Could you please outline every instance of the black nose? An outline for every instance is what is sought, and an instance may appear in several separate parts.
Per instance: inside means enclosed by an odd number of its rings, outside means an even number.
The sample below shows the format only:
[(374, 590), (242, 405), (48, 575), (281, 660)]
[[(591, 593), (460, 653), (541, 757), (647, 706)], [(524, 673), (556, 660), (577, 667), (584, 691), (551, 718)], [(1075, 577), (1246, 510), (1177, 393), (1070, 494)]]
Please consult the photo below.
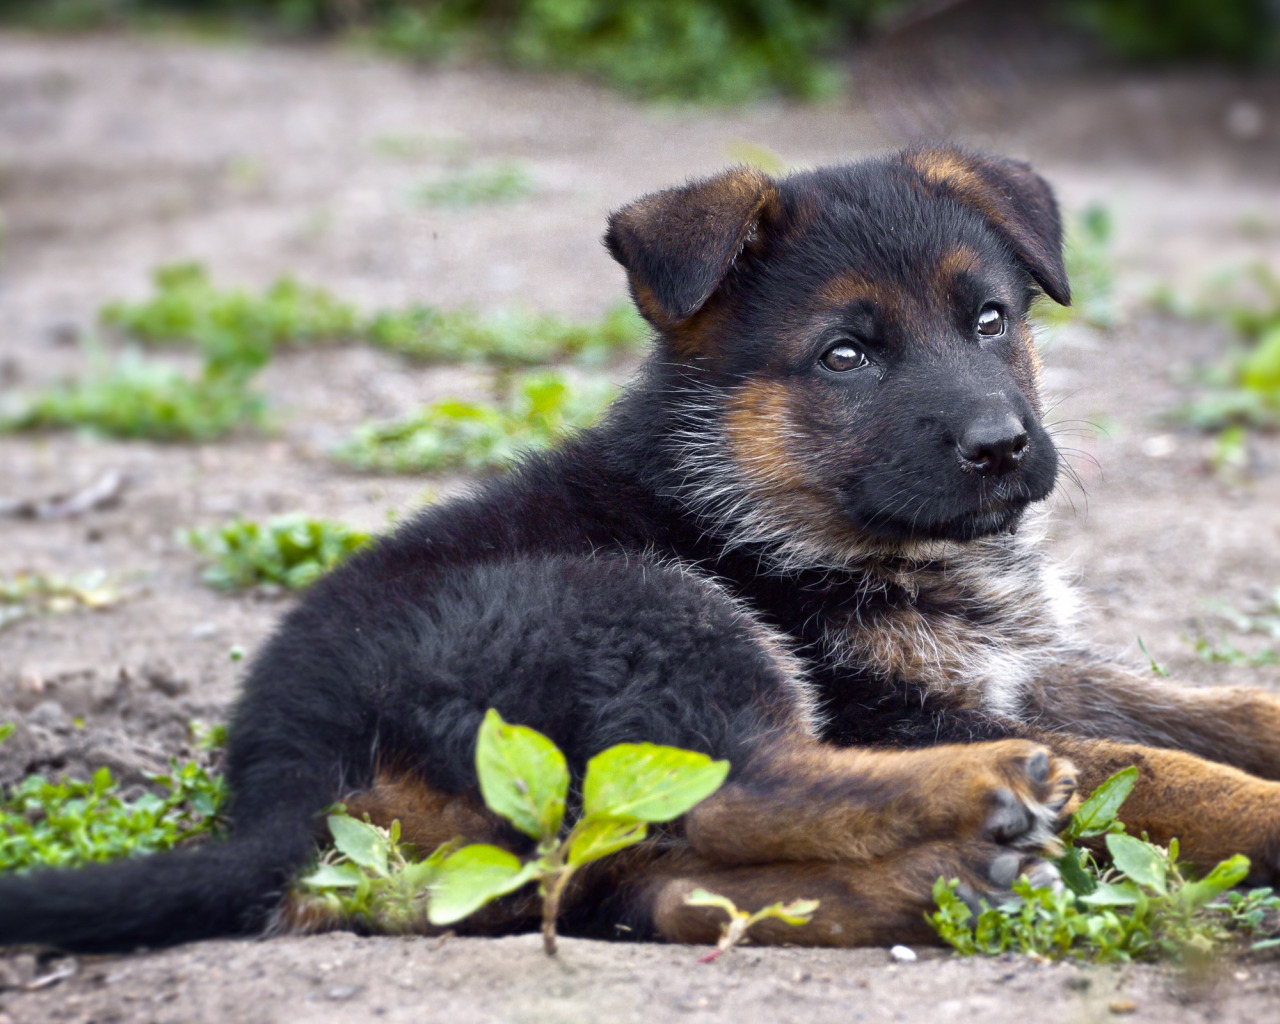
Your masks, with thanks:
[(1014, 470), (1022, 460), (1028, 445), (1028, 435), (1020, 419), (1010, 411), (980, 414), (969, 425), (957, 445), (965, 469), (987, 476), (1002, 476)]

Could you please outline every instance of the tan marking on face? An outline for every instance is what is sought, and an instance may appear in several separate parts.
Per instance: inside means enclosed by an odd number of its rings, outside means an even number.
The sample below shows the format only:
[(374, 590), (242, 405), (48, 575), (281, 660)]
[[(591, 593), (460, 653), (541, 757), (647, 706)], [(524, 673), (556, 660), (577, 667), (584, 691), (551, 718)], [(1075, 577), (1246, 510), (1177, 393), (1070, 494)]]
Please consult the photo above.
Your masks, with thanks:
[(883, 307), (888, 297), (881, 286), (877, 283), (848, 271), (844, 271), (826, 282), (814, 293), (819, 307), (835, 309), (843, 308), (859, 303), (866, 303)]
[(980, 257), (976, 250), (966, 245), (956, 245), (947, 251), (938, 262), (935, 268), (935, 281), (940, 288), (947, 289), (957, 276), (974, 272), (979, 266)]
[(672, 324), (669, 328), (667, 336), (673, 354), (682, 360), (690, 362), (707, 360), (719, 352), (719, 343), (729, 319), (729, 310), (720, 295), (714, 295), (695, 314), (686, 320)]

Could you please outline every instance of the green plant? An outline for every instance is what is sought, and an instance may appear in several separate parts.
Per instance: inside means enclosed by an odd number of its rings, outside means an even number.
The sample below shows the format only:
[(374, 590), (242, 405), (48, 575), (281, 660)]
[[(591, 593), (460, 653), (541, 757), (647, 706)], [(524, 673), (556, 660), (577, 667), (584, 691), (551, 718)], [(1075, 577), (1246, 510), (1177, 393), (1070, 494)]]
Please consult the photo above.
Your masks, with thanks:
[[(1219, 458), (1230, 466), (1232, 458), (1239, 462), (1245, 429), (1280, 429), (1280, 278), (1268, 268), (1258, 264), (1245, 273), (1236, 272), (1212, 283), (1205, 298), (1187, 310), (1173, 310), (1193, 316), (1216, 318), (1239, 334), (1239, 344), (1219, 361), (1198, 373), (1201, 395), (1172, 411), (1171, 417), (1203, 430), (1221, 433), (1238, 428)], [(1172, 306), (1171, 300), (1157, 296), (1157, 301)]]
[(212, 563), (202, 574), (203, 581), (218, 589), (235, 590), (273, 584), (289, 589), (303, 589), (370, 541), (370, 535), (337, 522), (313, 519), (300, 514), (275, 517), (264, 523), (238, 519), (213, 529), (193, 529), (182, 534), (182, 539)]
[(363, 315), (325, 290), (282, 278), (260, 294), (215, 287), (204, 267), (194, 264), (176, 264), (159, 268), (154, 275), (154, 295), (141, 303), (111, 303), (100, 313), (104, 324), (147, 344), (184, 344), (200, 348), (213, 372), (246, 381), (281, 348), (359, 340), (422, 361), (483, 361), (505, 366), (530, 365), (570, 359), (596, 366), (634, 350), (645, 336), (644, 324), (629, 304), (616, 304), (598, 321), (576, 323), (554, 315), (512, 309), (482, 315), (466, 308), (447, 310), (420, 304)]
[[(216, 832), (220, 828), (219, 810), (225, 797), (224, 781), (193, 761), (182, 764), (172, 758), (169, 773), (148, 777), (159, 793), (152, 791), (127, 799), (106, 766), (97, 770), (89, 781), (70, 779), (52, 781), (41, 775), (29, 776), (0, 795), (0, 871), (21, 871), (46, 867), (65, 867), (166, 850), (198, 836)], [(12, 725), (0, 725), (0, 743), (13, 731)]]
[[(982, 900), (977, 915), (958, 893), (958, 880), (938, 879), (933, 894), (938, 910), (925, 916), (943, 940), (962, 954), (1019, 952), (1054, 958), (1068, 955), (1105, 962), (1166, 956), (1186, 961), (1205, 959), (1245, 921), (1261, 923), (1271, 891), (1257, 890), (1250, 904), (1212, 903), (1246, 878), (1250, 860), (1240, 854), (1220, 863), (1202, 878), (1195, 881), (1178, 861), (1177, 840), (1166, 849), (1125, 833), (1115, 816), (1137, 780), (1137, 768), (1127, 768), (1108, 779), (1077, 810), (1063, 836), (1065, 852), (1057, 862), (1065, 888), (1033, 887), (1025, 877), (1014, 884), (1015, 898), (994, 907)], [(1078, 845), (1079, 841), (1102, 838), (1112, 866), (1103, 868), (1091, 850)]]
[(564, 892), (573, 875), (585, 865), (644, 840), (650, 824), (671, 821), (714, 792), (723, 783), (730, 765), (699, 753), (646, 743), (616, 745), (589, 759), (582, 783), (580, 817), (566, 833), (564, 822), (570, 779), (565, 757), (550, 739), (531, 728), (505, 723), (495, 709), (488, 710), (477, 736), (476, 763), (481, 793), (487, 806), (536, 843), (531, 859), (524, 861), (508, 850), (487, 844), (445, 845), (424, 861), (415, 861), (399, 848), (397, 826), (385, 830), (340, 814), (329, 817), (337, 851), (301, 883), (334, 911), (361, 919), (379, 930), (404, 930), (424, 914), (431, 924), (442, 927), (462, 920), (490, 902), (536, 881), (542, 901), (542, 936), (547, 954), (556, 952), (555, 923)]
[(447, 173), (438, 180), (421, 188), (417, 193), (417, 200), (426, 206), (459, 209), (480, 205), (509, 204), (533, 195), (535, 190), (533, 182), (527, 170), (519, 163), (508, 160), (487, 167), (463, 169)]
[(1069, 9), (1079, 21), (1095, 31), (1109, 48), (1125, 58), (1149, 62), (1165, 62), (1175, 60), (1221, 60), (1253, 64), (1276, 54), (1278, 21), (1276, 9), (1264, 0), (1216, 0), (1210, 4), (1201, 0), (1071, 0)]
[(1197, 653), (1207, 662), (1255, 667), (1280, 663), (1280, 588), (1276, 588), (1270, 595), (1247, 610), (1241, 610), (1221, 601), (1209, 602), (1210, 612), (1229, 629), (1238, 634), (1267, 637), (1270, 643), (1250, 650), (1241, 649), (1226, 637), (1224, 629), (1218, 629), (1216, 637), (1210, 635), (1208, 624), (1203, 621), (1197, 622), (1197, 634), (1193, 641)]
[(683, 899), (687, 905), (701, 907), (714, 907), (724, 910), (728, 916), (715, 950), (699, 958), (699, 962), (711, 962), (728, 950), (746, 940), (751, 927), (762, 920), (775, 919), (792, 926), (807, 924), (821, 903), (817, 900), (802, 899), (785, 903), (777, 902), (752, 913), (741, 910), (727, 897), (697, 888)]
[(1117, 315), (1115, 304), (1114, 273), (1112, 246), (1114, 231), (1113, 219), (1109, 209), (1100, 203), (1091, 203), (1068, 220), (1064, 250), (1064, 257), (1072, 292), (1072, 305), (1065, 308), (1045, 299), (1036, 304), (1035, 313), (1037, 320), (1053, 328), (1079, 319), (1092, 327), (1106, 330), (1115, 326)]
[(467, 308), (448, 310), (422, 305), (375, 313), (366, 324), (363, 335), (374, 345), (421, 361), (438, 362), (483, 361), (501, 366), (529, 366), (572, 359), (580, 364), (597, 366), (634, 351), (645, 336), (644, 324), (629, 304), (618, 304), (610, 308), (599, 322), (575, 323), (554, 315), (510, 310), (481, 315)]
[(14, 399), (0, 414), (0, 433), (57, 429), (81, 429), (121, 438), (145, 438), (164, 441), (209, 441), (244, 425), (261, 425), (265, 420), (265, 404), (262, 396), (248, 389), (248, 376), (208, 362), (201, 373), (192, 378), (171, 367), (152, 363), (131, 352), (110, 364), (98, 356), (88, 377)]
[(120, 596), (118, 590), (110, 584), (104, 571), (93, 571), (68, 579), (36, 573), (21, 572), (9, 577), (0, 577), (0, 629), (31, 615), (65, 613), (79, 608), (96, 609), (106, 608), (117, 602)]
[(251, 374), (265, 364), (277, 348), (340, 340), (357, 335), (362, 324), (354, 307), (340, 301), (324, 289), (304, 286), (285, 276), (259, 294), (214, 287), (204, 267), (190, 262), (161, 267), (154, 272), (154, 297), (139, 303), (113, 303), (103, 308), (101, 318), (104, 323), (148, 343), (190, 343), (200, 348), (211, 362), (222, 368), (240, 367)]
[(604, 384), (574, 389), (560, 375), (545, 373), (519, 379), (507, 400), (493, 403), (447, 399), (433, 403), (405, 420), (362, 425), (334, 454), (337, 459), (357, 468), (378, 472), (409, 473), (449, 470), (483, 471), (499, 467), (515, 459), (521, 451), (545, 447), (565, 432), (587, 426), (599, 416), (613, 395), (613, 388)]

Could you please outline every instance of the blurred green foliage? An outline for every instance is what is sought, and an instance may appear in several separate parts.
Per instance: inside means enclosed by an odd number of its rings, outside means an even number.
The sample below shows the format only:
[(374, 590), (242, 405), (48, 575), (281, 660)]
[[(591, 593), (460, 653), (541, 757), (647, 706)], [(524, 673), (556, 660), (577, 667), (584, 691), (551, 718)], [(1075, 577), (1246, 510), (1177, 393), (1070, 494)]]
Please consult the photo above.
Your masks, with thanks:
[[(929, 9), (927, 0), (491, 0), (0, 0), (0, 17), (16, 17), (48, 27), (78, 28), (179, 17), (198, 23), (235, 18), (297, 33), (357, 30), (383, 48), (419, 59), (434, 59), (461, 51), (523, 67), (585, 73), (636, 96), (691, 101), (742, 102), (770, 92), (810, 99), (831, 93), (840, 79), (833, 65), (822, 58), (870, 29), (887, 14)], [(1069, 0), (1063, 7), (1068, 17), (1092, 31), (1120, 56), (1144, 61), (1221, 59), (1251, 63), (1277, 54), (1277, 12), (1269, 0)]]
[(519, 379), (506, 399), (497, 403), (448, 399), (435, 402), (404, 420), (364, 424), (335, 453), (336, 458), (359, 469), (388, 473), (411, 473), (450, 470), (485, 471), (511, 463), (522, 450), (548, 447), (562, 434), (594, 423), (615, 394), (613, 386), (603, 381), (575, 387), (556, 373), (539, 373)]
[(139, 303), (112, 303), (101, 312), (103, 323), (147, 344), (188, 344), (197, 347), (217, 372), (246, 380), (267, 363), (277, 349), (358, 340), (423, 362), (482, 362), (504, 367), (533, 365), (570, 360), (594, 367), (638, 351), (648, 334), (642, 321), (629, 303), (616, 304), (598, 321), (576, 322), (554, 315), (511, 309), (481, 314), (466, 308), (446, 309), (420, 304), (378, 311), (366, 317), (325, 289), (304, 286), (285, 276), (259, 294), (217, 287), (199, 264), (176, 264), (159, 268), (154, 274), (154, 296)]
[(337, 522), (313, 519), (300, 513), (273, 518), (264, 523), (238, 519), (213, 529), (195, 529), (183, 533), (184, 541), (211, 563), (201, 577), (206, 583), (218, 589), (233, 591), (267, 585), (295, 589), (304, 588), (368, 543), (371, 535)]
[(1069, 8), (1077, 21), (1096, 32), (1106, 46), (1123, 58), (1144, 62), (1209, 59), (1252, 64), (1277, 56), (1279, 9), (1267, 0), (1072, 0)]

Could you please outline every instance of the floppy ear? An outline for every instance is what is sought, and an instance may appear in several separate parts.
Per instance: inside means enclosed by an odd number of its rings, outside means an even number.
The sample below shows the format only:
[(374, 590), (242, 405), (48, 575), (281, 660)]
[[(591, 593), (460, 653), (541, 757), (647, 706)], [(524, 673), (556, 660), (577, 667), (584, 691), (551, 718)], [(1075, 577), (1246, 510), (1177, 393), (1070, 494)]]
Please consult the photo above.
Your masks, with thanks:
[(641, 312), (658, 327), (670, 326), (694, 315), (715, 292), (746, 244), (754, 239), (765, 211), (777, 202), (777, 190), (771, 178), (753, 167), (736, 167), (718, 175), (645, 196), (611, 215), (604, 240), (614, 258), (628, 271), (632, 293)]
[(955, 147), (907, 150), (900, 157), (902, 162), (916, 171), (935, 194), (950, 196), (978, 210), (1008, 243), (1046, 294), (1061, 305), (1070, 305), (1071, 297), (1062, 251), (1062, 227), (1057, 203), (1049, 185), (1024, 162), (967, 153)]

